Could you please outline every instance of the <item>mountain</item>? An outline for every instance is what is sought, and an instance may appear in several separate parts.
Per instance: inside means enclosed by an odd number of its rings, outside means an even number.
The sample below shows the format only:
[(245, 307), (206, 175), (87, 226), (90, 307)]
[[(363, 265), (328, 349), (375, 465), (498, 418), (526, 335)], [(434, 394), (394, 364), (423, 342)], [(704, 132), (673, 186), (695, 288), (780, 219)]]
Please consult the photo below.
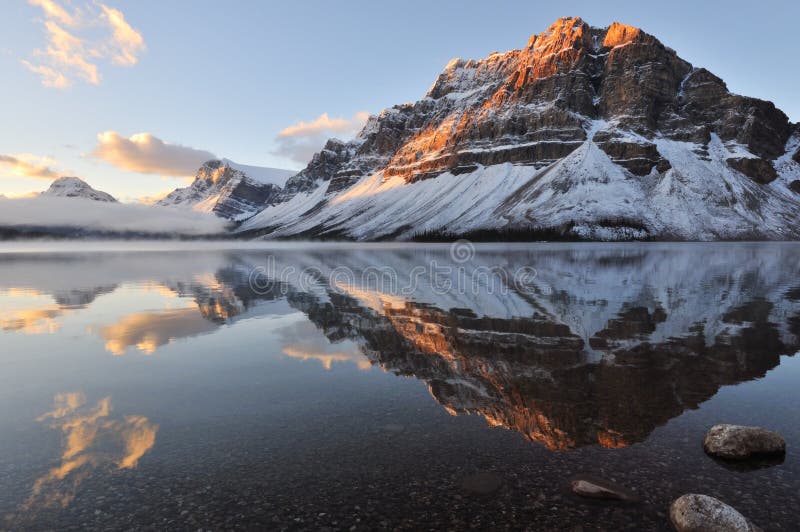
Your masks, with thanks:
[(62, 177), (55, 180), (46, 191), (42, 192), (40, 196), (55, 197), (61, 197), (80, 198), (103, 202), (111, 202), (116, 203), (117, 201), (114, 197), (107, 193), (93, 189), (92, 187), (82, 180), (76, 177)]
[(493, 54), (482, 60), (452, 60), (420, 101), (392, 107), (371, 118), (353, 141), (330, 140), (261, 212), (245, 221), (237, 231), (264, 238), (305, 236), (365, 240), (452, 236), (480, 237), (571, 238), (594, 240), (656, 239), (662, 240), (800, 239), (800, 128), (770, 102), (733, 94), (719, 77), (680, 58), (677, 53), (640, 29), (617, 23), (602, 29), (589, 26), (579, 18), (561, 18), (518, 50)]
[(272, 184), (283, 187), (288, 179), (298, 173), (297, 171), (267, 167), (264, 167), (240, 164), (225, 158), (220, 161), (244, 173), (250, 178), (261, 183)]
[(208, 161), (201, 166), (190, 186), (174, 190), (156, 204), (161, 206), (182, 207), (202, 212), (213, 213), (222, 218), (238, 221), (245, 219), (257, 213), (276, 200), (281, 192), (281, 185), (291, 175), (295, 173), (291, 171), (242, 165), (225, 159)]

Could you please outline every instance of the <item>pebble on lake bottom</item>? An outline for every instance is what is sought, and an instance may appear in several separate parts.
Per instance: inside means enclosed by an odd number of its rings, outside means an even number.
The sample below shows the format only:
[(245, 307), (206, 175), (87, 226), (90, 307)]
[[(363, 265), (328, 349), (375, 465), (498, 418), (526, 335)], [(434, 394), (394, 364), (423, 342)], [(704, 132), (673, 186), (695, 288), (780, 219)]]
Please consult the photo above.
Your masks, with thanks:
[(571, 485), (572, 492), (580, 496), (595, 499), (615, 500), (632, 502), (638, 499), (634, 492), (628, 489), (612, 482), (597, 478), (585, 477), (580, 477), (572, 480)]
[(463, 491), (474, 494), (483, 495), (489, 494), (495, 492), (502, 486), (503, 482), (502, 478), (497, 474), (490, 472), (480, 472), (464, 477), (461, 482), (461, 487)]

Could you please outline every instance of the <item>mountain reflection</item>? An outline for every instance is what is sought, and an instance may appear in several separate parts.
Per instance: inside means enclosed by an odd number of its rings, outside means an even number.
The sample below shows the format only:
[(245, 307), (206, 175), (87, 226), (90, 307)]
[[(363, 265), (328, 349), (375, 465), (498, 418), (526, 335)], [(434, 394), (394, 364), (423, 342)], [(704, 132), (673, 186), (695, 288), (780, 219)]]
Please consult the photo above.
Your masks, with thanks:
[[(54, 286), (45, 260), (28, 266), (24, 285), (42, 294), (71, 294), (71, 300), (91, 306), (92, 295), (131, 283), (160, 287), (162, 308), (140, 309), (94, 329), (111, 353), (120, 354), (133, 345), (148, 354), (177, 339), (213, 333), (218, 327), (271, 312), (264, 302), (283, 300), (309, 319), (304, 325), (278, 332), (283, 355), (303, 361), (315, 360), (328, 370), (336, 363), (351, 363), (362, 370), (377, 365), (387, 371), (424, 380), (434, 399), (453, 415), (478, 414), (491, 425), (512, 429), (554, 451), (592, 444), (620, 448), (646, 439), (653, 429), (714, 396), (721, 387), (761, 377), (800, 348), (799, 247), (779, 244), (685, 245), (555, 246), (479, 252), (468, 264), (453, 264), (446, 248), (329, 251), (321, 250), (283, 250), (276, 259), (274, 277), (254, 287), (251, 272), (263, 265), (267, 252), (215, 253), (198, 258), (194, 255), (99, 257), (93, 267), (101, 271), (103, 286)], [(476, 270), (534, 268), (536, 273), (523, 285), (506, 282), (500, 291), (481, 281), (465, 291), (437, 291), (431, 276), (414, 276), (414, 269), (435, 260), (440, 265), (460, 266), (467, 275)], [(388, 266), (396, 273), (391, 287), (411, 286), (406, 293), (333, 277), (336, 269), (347, 268), (358, 280), (367, 269)], [(9, 333), (25, 331), (26, 320), (4, 314), (2, 327)], [(312, 281), (283, 273), (313, 268)], [(30, 328), (53, 318), (46, 314), (30, 320)], [(308, 326), (323, 334), (326, 342), (315, 341)], [(14, 282), (14, 275), (2, 275), (2, 283)]]

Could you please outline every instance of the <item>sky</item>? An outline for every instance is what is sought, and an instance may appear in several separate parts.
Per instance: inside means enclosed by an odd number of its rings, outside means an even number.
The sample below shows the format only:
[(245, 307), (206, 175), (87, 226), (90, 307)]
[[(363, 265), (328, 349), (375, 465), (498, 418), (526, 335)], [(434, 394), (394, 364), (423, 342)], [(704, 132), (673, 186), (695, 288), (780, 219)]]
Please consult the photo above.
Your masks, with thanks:
[(367, 117), (393, 105), (420, 99), (452, 57), (482, 58), (493, 52), (524, 47), (530, 35), (542, 32), (560, 16), (579, 16), (595, 27), (617, 21), (643, 28), (696, 66), (704, 66), (725, 80), (733, 92), (771, 100), (797, 123), (800, 119), (797, 23), (800, 18), (800, 1), (663, 1), (657, 10), (648, 2), (430, 1), (269, 2), (265, 0), (168, 0), (1, 0), (3, 30), (0, 34), (0, 194), (15, 196), (46, 189), (56, 176), (75, 175), (125, 201), (149, 201), (189, 182), (200, 160), (223, 156), (239, 163), (299, 170), (328, 137), (351, 138)]

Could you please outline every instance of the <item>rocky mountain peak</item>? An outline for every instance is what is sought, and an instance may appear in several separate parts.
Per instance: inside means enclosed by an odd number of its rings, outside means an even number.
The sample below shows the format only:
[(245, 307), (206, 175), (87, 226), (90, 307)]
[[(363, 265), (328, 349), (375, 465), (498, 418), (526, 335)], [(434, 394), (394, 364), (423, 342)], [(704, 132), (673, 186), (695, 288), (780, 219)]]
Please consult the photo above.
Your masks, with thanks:
[[(281, 191), (281, 187), (272, 183), (266, 183), (250, 177), (248, 173), (238, 168), (230, 160), (208, 160), (199, 168), (190, 186), (176, 189), (157, 203), (162, 206), (183, 207), (202, 212), (210, 212), (224, 218), (236, 221), (248, 218), (276, 200)], [(259, 167), (244, 167), (258, 171)]]
[(223, 180), (228, 180), (233, 177), (237, 177), (237, 171), (228, 164), (221, 160), (208, 160), (201, 166), (196, 175), (196, 179), (202, 179), (207, 181), (211, 184), (215, 184)]
[(654, 42), (655, 38), (647, 34), (638, 28), (617, 22), (615, 22), (605, 30), (605, 35), (603, 39), (603, 47), (612, 48), (636, 42)]
[(60, 177), (54, 181), (46, 191), (42, 192), (42, 196), (59, 197), (68, 197), (88, 199), (96, 201), (107, 202), (116, 202), (117, 200), (109, 194), (101, 191), (96, 190), (81, 179), (77, 177)]

